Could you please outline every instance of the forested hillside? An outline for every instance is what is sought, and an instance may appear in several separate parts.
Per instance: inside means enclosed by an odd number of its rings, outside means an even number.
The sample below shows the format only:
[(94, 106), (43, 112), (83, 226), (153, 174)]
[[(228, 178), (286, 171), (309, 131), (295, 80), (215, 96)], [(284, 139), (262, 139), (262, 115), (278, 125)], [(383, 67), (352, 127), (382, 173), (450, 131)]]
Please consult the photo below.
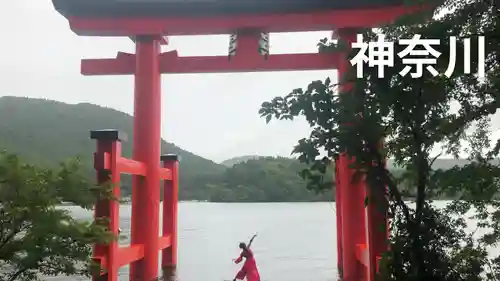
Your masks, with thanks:
[[(123, 145), (125, 157), (130, 157), (132, 145), (132, 117), (119, 111), (90, 104), (80, 104), (72, 105), (48, 100), (8, 97), (1, 97), (0, 102), (0, 148), (18, 154), (27, 160), (46, 165), (54, 165), (63, 160), (77, 156), (81, 158), (90, 177), (94, 177), (91, 160), (95, 147), (95, 142), (89, 139), (89, 131), (93, 129), (117, 129), (126, 133), (130, 140)], [(320, 201), (333, 199), (332, 193), (316, 194), (306, 189), (306, 184), (297, 174), (305, 167), (295, 159), (268, 157), (261, 157), (257, 155), (250, 155), (231, 158), (219, 164), (184, 150), (172, 144), (162, 141), (162, 153), (178, 153), (181, 157), (180, 167), (181, 179), (180, 197), (184, 200), (201, 200), (231, 202), (240, 201), (248, 202), (285, 201)], [(456, 165), (464, 165), (467, 160), (439, 159), (434, 164), (435, 168), (450, 168)], [(130, 194), (130, 177), (124, 176), (122, 182), (122, 194), (126, 195)], [(396, 169), (390, 160), (389, 167)]]
[(316, 194), (306, 189), (306, 182), (299, 176), (299, 172), (306, 167), (295, 159), (279, 157), (260, 157), (255, 159), (251, 159), (235, 164), (221, 175), (213, 176), (207, 180), (207, 195), (210, 201), (237, 201), (268, 202), (291, 201), (301, 202), (316, 201), (331, 201), (333, 198), (332, 192), (327, 192), (323, 194)]
[(228, 167), (231, 167), (236, 164), (244, 162), (248, 160), (255, 159), (262, 157), (263, 156), (255, 155), (244, 155), (246, 156), (241, 156), (235, 157), (225, 160), (220, 163), (221, 164)]
[[(89, 139), (89, 131), (97, 129), (117, 129), (126, 133), (129, 137), (129, 141), (123, 144), (123, 154), (127, 157), (131, 157), (133, 124), (131, 116), (119, 111), (90, 104), (78, 104), (74, 105), (48, 100), (8, 97), (1, 97), (0, 102), (0, 148), (4, 148), (11, 152), (17, 153), (28, 160), (43, 164), (52, 165), (70, 157), (79, 156), (88, 168), (89, 174), (93, 173), (91, 161), (92, 155), (95, 150), (95, 141)], [(188, 186), (193, 185), (196, 177), (205, 174), (222, 173), (226, 167), (186, 151), (172, 144), (162, 141), (162, 153), (177, 153), (182, 157), (180, 175), (183, 185)], [(128, 177), (124, 177), (122, 190), (126, 194), (130, 192), (130, 181)]]
[[(89, 139), (89, 131), (95, 129), (118, 129), (129, 135), (129, 141), (124, 143), (123, 155), (130, 158), (132, 145), (132, 117), (119, 111), (90, 104), (78, 104), (74, 105), (48, 100), (11, 97), (1, 97), (0, 105), (0, 148), (18, 154), (27, 160), (46, 165), (54, 165), (61, 161), (71, 157), (79, 156), (87, 168), (89, 177), (94, 177), (91, 161), (96, 142)], [(180, 198), (187, 200), (239, 201), (300, 201), (317, 200), (321, 198), (330, 198), (329, 195), (319, 196), (305, 189), (305, 185), (297, 174), (301, 166), (297, 161), (284, 159), (274, 160), (270, 159), (236, 165), (230, 168), (198, 156), (169, 143), (162, 141), (162, 153), (176, 153), (181, 155), (180, 169), (181, 177)], [(122, 177), (122, 194), (126, 195), (130, 194), (130, 177)], [(257, 157), (253, 156), (245, 159)]]

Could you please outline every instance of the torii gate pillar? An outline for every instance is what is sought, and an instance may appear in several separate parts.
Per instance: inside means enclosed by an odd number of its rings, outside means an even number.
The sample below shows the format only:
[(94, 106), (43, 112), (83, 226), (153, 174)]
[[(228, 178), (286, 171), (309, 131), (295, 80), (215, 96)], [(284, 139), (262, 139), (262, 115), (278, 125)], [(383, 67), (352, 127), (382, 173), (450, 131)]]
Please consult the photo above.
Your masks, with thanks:
[[(365, 268), (360, 263), (356, 255), (359, 244), (365, 244), (366, 239), (365, 222), (366, 222), (364, 205), (365, 189), (364, 181), (353, 182), (353, 170), (348, 167), (353, 162), (350, 157), (345, 153), (341, 154), (337, 162), (338, 167), (336, 176), (339, 177), (336, 188), (337, 220), (338, 234), (341, 248), (338, 250), (339, 264), (342, 268), (341, 277), (344, 280), (360, 280), (364, 276), (363, 272)], [(346, 75), (351, 66), (348, 60), (349, 50), (344, 54), (344, 59), (339, 63), (338, 71), (339, 93), (342, 94), (350, 89), (351, 85), (345, 83)], [(356, 41), (356, 37), (357, 33), (355, 29), (341, 29), (333, 32), (338, 36), (338, 40), (344, 41), (349, 46)]]
[[(133, 150), (133, 159), (145, 163), (147, 167), (160, 167), (161, 125), (161, 75), (159, 69), (160, 39), (156, 36), (138, 36), (135, 38), (136, 44), (136, 51), (134, 101), (134, 127)], [(158, 169), (148, 169), (145, 177), (134, 176), (132, 186), (132, 201), (131, 244), (144, 244), (144, 258), (130, 265), (130, 281), (154, 280), (158, 275), (158, 244), (159, 230), (160, 174)]]

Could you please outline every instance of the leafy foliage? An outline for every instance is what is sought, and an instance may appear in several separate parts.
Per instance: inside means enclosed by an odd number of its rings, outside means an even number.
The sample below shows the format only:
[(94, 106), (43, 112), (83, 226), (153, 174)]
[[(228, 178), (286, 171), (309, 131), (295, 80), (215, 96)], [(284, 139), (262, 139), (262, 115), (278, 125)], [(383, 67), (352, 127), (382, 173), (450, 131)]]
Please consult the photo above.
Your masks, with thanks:
[[(357, 170), (356, 180), (364, 179), (373, 194), (384, 194), (388, 186), (389, 208), (394, 217), (391, 223), (390, 251), (386, 254), (380, 276), (381, 280), (496, 280), (500, 277), (499, 258), (487, 254), (491, 247), (498, 245), (500, 220), (499, 197), (500, 168), (497, 161), (500, 145), (491, 144), (490, 118), (500, 106), (499, 35), (499, 11), (494, 1), (446, 1), (434, 12), (446, 14), (431, 18), (428, 13), (405, 17), (379, 31), (385, 35), (386, 41), (393, 42), (419, 34), (424, 38), (441, 38), (441, 45), (435, 49), (442, 53), (435, 67), (440, 74), (446, 71), (450, 57), (450, 35), (458, 36), (455, 73), (450, 77), (440, 75), (434, 76), (425, 70), (421, 78), (415, 79), (410, 76), (401, 76), (399, 72), (406, 66), (396, 56), (393, 67), (385, 68), (384, 77), (379, 78), (378, 68), (365, 68), (362, 79), (356, 79), (353, 70), (342, 79), (341, 85), (353, 85), (343, 95), (334, 92), (338, 87), (329, 80), (312, 82), (306, 89), (295, 89), (288, 95), (263, 103), (260, 113), (268, 122), (272, 119), (291, 120), (298, 116), (304, 116), (312, 128), (310, 136), (301, 140), (294, 150), (300, 160), (311, 166), (302, 174), (311, 185), (322, 191), (329, 186), (320, 176), (333, 159), (344, 152), (355, 157), (353, 168)], [(481, 34), (486, 37), (485, 81), (472, 74), (464, 74), (463, 41), (465, 37), (471, 38), (471, 54), (478, 54), (478, 38)], [(458, 157), (465, 154), (471, 163), (445, 171), (431, 168), (435, 158), (431, 156), (433, 148)], [(445, 194), (457, 199), (443, 210), (432, 208), (431, 198)], [(321, 51), (345, 50), (346, 42), (332, 43), (324, 40), (320, 44)], [(384, 160), (391, 157), (404, 171), (397, 176), (385, 167)], [(466, 221), (471, 216), (478, 221), (481, 232), (467, 232)], [(413, 205), (403, 200), (403, 189), (408, 188), (416, 190)], [(371, 30), (363, 30), (365, 41), (375, 41), (377, 33)], [(478, 63), (478, 56), (471, 55), (471, 69), (476, 70)], [(402, 51), (404, 46), (396, 44), (394, 54)], [(353, 58), (356, 52), (350, 52), (349, 59)]]
[(115, 238), (103, 225), (73, 219), (69, 212), (57, 206), (65, 202), (71, 203), (86, 209), (91, 209), (96, 199), (102, 196), (110, 196), (109, 189), (95, 186), (89, 183), (86, 176), (81, 174), (78, 161), (72, 161), (61, 164), (58, 169), (46, 169), (23, 163), (17, 156), (4, 152), (0, 154), (0, 280), (4, 281), (23, 280), (36, 280), (42, 275), (88, 275), (90, 266), (91, 243), (106, 243)]

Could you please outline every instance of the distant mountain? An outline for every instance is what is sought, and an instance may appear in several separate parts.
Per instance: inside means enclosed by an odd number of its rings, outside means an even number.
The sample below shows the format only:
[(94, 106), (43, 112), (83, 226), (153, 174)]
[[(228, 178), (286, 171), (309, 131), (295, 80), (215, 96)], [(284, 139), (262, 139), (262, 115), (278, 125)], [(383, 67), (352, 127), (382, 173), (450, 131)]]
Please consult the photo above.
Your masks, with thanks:
[[(442, 169), (446, 170), (451, 168), (455, 166), (459, 166), (460, 167), (464, 166), (471, 161), (463, 159), (443, 158), (438, 158), (433, 164), (433, 169)], [(230, 167), (235, 164), (245, 162), (252, 159), (269, 158), (268, 156), (250, 155), (240, 156), (231, 158), (221, 162), (221, 164)], [(389, 169), (398, 169), (397, 165), (393, 160), (389, 159), (387, 162)], [(286, 158), (292, 161), (299, 161), (293, 158)], [(498, 164), (500, 163), (500, 160), (496, 160), (495, 163)]]
[(264, 156), (254, 155), (244, 155), (246, 156), (242, 156), (234, 157), (223, 161), (219, 164), (229, 167), (232, 167), (233, 165), (247, 161), (252, 159), (256, 159)]
[[(96, 129), (116, 129), (126, 133), (130, 140), (123, 144), (123, 156), (131, 157), (132, 146), (133, 116), (112, 109), (86, 103), (73, 105), (49, 100), (12, 97), (0, 97), (0, 148), (18, 154), (27, 161), (38, 164), (50, 166), (71, 157), (79, 156), (84, 164), (89, 177), (94, 178), (95, 173), (92, 167), (92, 156), (95, 150), (95, 141), (89, 139), (89, 131)], [(294, 160), (275, 158), (260, 159), (247, 164), (227, 165), (218, 164), (182, 149), (173, 144), (162, 141), (161, 153), (175, 153), (181, 155), (180, 168), (180, 199), (185, 200), (205, 200), (230, 202), (307, 201), (328, 200), (332, 199), (329, 194), (318, 195), (306, 189), (305, 184), (298, 176), (301, 165)], [(131, 176), (122, 176), (121, 186), (123, 197), (131, 193)], [(234, 160), (235, 164), (255, 157), (249, 156)]]
[[(447, 170), (452, 168), (455, 166), (462, 167), (470, 163), (471, 161), (465, 159), (443, 158), (439, 158), (433, 163), (432, 168), (436, 170), (439, 169)], [(387, 163), (388, 167), (394, 169), (399, 169), (396, 165), (393, 160), (388, 160)], [(493, 160), (492, 163), (499, 164), (499, 160)]]
[(299, 172), (306, 167), (295, 159), (280, 157), (254, 157), (250, 156), (240, 158), (240, 162), (235, 164), (220, 175), (211, 177), (207, 182), (206, 192), (211, 201), (228, 202), (276, 202), (289, 201), (300, 202), (323, 201), (332, 201), (334, 198), (333, 192), (330, 191), (320, 194), (310, 191), (306, 187), (306, 182), (299, 176)]
[[(70, 157), (79, 156), (88, 168), (90, 173), (93, 173), (91, 161), (95, 146), (95, 141), (89, 139), (89, 131), (97, 129), (117, 129), (126, 133), (129, 137), (129, 141), (123, 144), (123, 155), (131, 158), (132, 144), (133, 120), (131, 115), (108, 108), (86, 103), (73, 105), (49, 100), (12, 97), (0, 97), (0, 148), (16, 153), (31, 161), (42, 164), (54, 164)], [(180, 170), (180, 179), (183, 185), (187, 187), (195, 183), (195, 178), (204, 174), (222, 173), (226, 167), (182, 149), (173, 144), (162, 141), (161, 153), (175, 153), (181, 155)], [(123, 182), (125, 194), (130, 191), (130, 183), (125, 175)]]
[[(95, 173), (92, 167), (92, 156), (95, 150), (95, 141), (89, 139), (89, 131), (96, 129), (117, 129), (124, 132), (132, 139), (133, 119), (130, 115), (112, 109), (86, 103), (73, 105), (49, 100), (11, 97), (0, 97), (0, 148), (18, 154), (29, 162), (50, 166), (71, 157), (80, 156), (90, 178), (95, 178)], [(297, 174), (305, 166), (295, 159), (282, 157), (264, 157), (256, 155), (249, 155), (231, 158), (219, 164), (184, 150), (173, 144), (162, 141), (161, 153), (175, 153), (181, 155), (180, 170), (180, 198), (184, 200), (205, 200), (231, 202), (306, 201), (331, 200), (334, 196), (329, 192), (319, 195), (306, 189), (306, 184)], [(468, 160), (440, 159), (435, 162), (434, 167), (447, 169), (457, 165), (465, 165)], [(131, 188), (130, 176), (122, 176), (122, 192), (124, 196), (130, 194)], [(123, 144), (123, 155), (131, 158), (132, 144), (131, 140)], [(393, 162), (389, 160), (389, 166), (395, 169)]]

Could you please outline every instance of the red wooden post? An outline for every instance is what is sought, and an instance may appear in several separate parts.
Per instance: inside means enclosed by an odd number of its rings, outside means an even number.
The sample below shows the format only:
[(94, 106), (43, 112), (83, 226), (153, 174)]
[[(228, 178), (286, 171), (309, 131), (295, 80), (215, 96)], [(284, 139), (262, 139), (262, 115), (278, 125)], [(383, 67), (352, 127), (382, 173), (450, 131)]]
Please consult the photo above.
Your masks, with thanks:
[(162, 155), (161, 159), (164, 168), (171, 171), (171, 180), (164, 180), (163, 207), (163, 221), (162, 234), (163, 238), (170, 237), (170, 247), (164, 248), (162, 251), (162, 267), (165, 277), (174, 276), (177, 263), (177, 243), (178, 239), (177, 234), (177, 226), (178, 202), (179, 180), (178, 172), (179, 170), (179, 156), (172, 154)]
[(342, 201), (341, 184), (339, 172), (339, 165), (340, 165), (338, 157), (335, 160), (335, 192), (336, 214), (336, 222), (337, 244), (337, 265), (339, 277), (343, 278), (342, 277), (342, 271), (343, 265), (342, 258), (343, 254), (342, 247), (342, 208), (341, 203)]
[[(341, 199), (340, 208), (341, 206), (341, 214), (347, 216), (342, 218), (342, 245), (343, 280), (360, 280), (360, 274), (361, 268), (356, 253), (359, 244), (365, 244), (365, 233), (366, 229), (365, 224), (365, 216), (364, 203), (365, 193), (364, 180), (357, 183), (353, 183), (353, 171), (348, 166), (353, 162), (347, 154), (342, 154), (339, 158), (339, 175)], [(356, 40), (356, 33), (352, 30), (338, 30), (339, 39), (346, 41), (349, 45)], [(338, 81), (343, 82), (346, 74), (350, 67), (350, 63), (346, 57), (343, 62), (339, 65), (338, 72)], [(339, 89), (340, 93), (345, 92), (352, 85), (346, 84), (342, 84)]]
[(144, 163), (146, 167), (146, 173), (145, 177), (134, 176), (132, 192), (132, 229), (131, 238), (132, 244), (144, 244), (144, 258), (130, 266), (130, 272), (131, 280), (142, 281), (152, 281), (158, 277), (159, 226), (160, 174), (161, 114), (161, 103), (159, 58), (161, 37), (151, 36), (136, 36), (136, 50), (134, 108), (134, 126), (133, 159)]
[[(367, 227), (366, 231), (367, 239), (368, 263), (369, 261), (368, 272), (368, 281), (373, 281), (378, 271), (378, 265), (379, 259), (383, 253), (387, 251), (388, 225), (387, 212), (380, 208), (383, 206), (377, 205), (387, 203), (385, 194), (372, 194), (372, 190), (368, 190), (369, 197), (372, 201), (368, 205), (366, 209)], [(378, 200), (384, 200), (385, 202), (381, 202)], [(379, 202), (372, 202), (376, 200)]]
[[(97, 173), (97, 180), (99, 184), (105, 184), (109, 183), (114, 185), (112, 194), (116, 198), (120, 198), (120, 190), (119, 185), (120, 177), (120, 173), (117, 167), (117, 161), (121, 156), (121, 141), (126, 141), (126, 136), (115, 130), (100, 130), (96, 131), (91, 131), (90, 135), (91, 139), (97, 140), (97, 148), (94, 157), (94, 167)], [(114, 240), (108, 245), (104, 245), (100, 244), (94, 245), (94, 249), (93, 258), (99, 265), (103, 265), (103, 261), (106, 260), (106, 265), (102, 274), (94, 274), (92, 280), (95, 281), (118, 281), (118, 266), (116, 261), (118, 249), (118, 242)], [(94, 219), (109, 219), (109, 230), (118, 237), (119, 219), (119, 204), (118, 200), (102, 199), (96, 203)]]
[[(375, 276), (378, 272), (378, 265), (381, 255), (388, 250), (388, 246), (389, 230), (387, 214), (388, 201), (387, 194), (387, 186), (384, 190), (378, 191), (379, 193), (375, 194), (371, 189), (367, 189), (369, 198), (369, 203), (366, 209), (367, 227), (366, 233), (367, 237), (369, 265), (369, 272), (368, 281), (372, 281), (375, 280)], [(379, 145), (383, 146), (383, 140)], [(385, 160), (384, 161), (384, 165), (386, 165)]]

